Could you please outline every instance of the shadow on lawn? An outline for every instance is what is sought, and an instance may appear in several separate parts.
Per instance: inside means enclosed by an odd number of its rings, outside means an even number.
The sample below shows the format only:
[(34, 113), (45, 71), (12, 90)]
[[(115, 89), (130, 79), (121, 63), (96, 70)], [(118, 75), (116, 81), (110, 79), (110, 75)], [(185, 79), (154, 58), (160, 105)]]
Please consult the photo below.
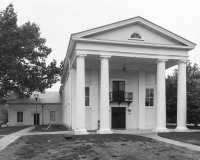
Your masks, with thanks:
[(15, 142), (9, 146), (4, 150), (0, 152), (0, 159), (6, 159), (7, 157), (17, 159), (64, 159), (68, 160), (79, 159), (91, 159), (95, 160), (104, 159), (102, 160), (111, 159), (125, 159), (123, 160), (131, 159), (137, 160), (152, 159), (154, 160), (159, 159), (182, 159), (180, 160), (189, 159), (200, 159), (200, 152), (192, 151), (187, 149), (164, 143), (148, 138), (138, 136), (130, 135), (115, 134), (103, 135), (96, 134), (94, 135), (74, 135), (71, 141), (65, 141), (64, 135), (43, 135), (25, 136), (20, 138)]

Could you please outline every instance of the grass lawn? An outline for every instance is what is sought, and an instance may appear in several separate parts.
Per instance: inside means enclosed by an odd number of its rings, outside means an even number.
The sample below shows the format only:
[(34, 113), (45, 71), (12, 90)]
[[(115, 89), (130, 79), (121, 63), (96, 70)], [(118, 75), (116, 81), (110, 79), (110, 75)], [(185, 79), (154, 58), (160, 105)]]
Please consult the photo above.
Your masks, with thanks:
[(7, 135), (12, 133), (17, 132), (30, 126), (11, 126), (9, 127), (0, 127), (0, 135)]
[(175, 140), (179, 141), (193, 144), (198, 145), (200, 146), (200, 132), (170, 132), (168, 133), (158, 133), (158, 137), (159, 136), (166, 138)]
[(40, 135), (24, 136), (20, 138), (6, 148), (0, 152), (0, 159), (39, 159), (74, 160), (80, 159), (95, 160), (108, 160), (112, 159), (131, 160), (166, 160), (173, 159), (188, 160), (194, 160), (200, 159), (200, 152), (189, 150), (189, 149), (161, 142), (148, 138), (138, 136), (130, 135), (114, 134), (104, 135), (94, 134), (92, 135), (73, 135), (72, 141), (69, 142), (64, 139), (63, 135)]
[(47, 125), (40, 125), (36, 127), (38, 128), (36, 129), (38, 130), (34, 129), (29, 132), (48, 132), (63, 131), (69, 131), (69, 130), (66, 126), (60, 125), (51, 125), (51, 129), (49, 130), (44, 130), (49, 126)]

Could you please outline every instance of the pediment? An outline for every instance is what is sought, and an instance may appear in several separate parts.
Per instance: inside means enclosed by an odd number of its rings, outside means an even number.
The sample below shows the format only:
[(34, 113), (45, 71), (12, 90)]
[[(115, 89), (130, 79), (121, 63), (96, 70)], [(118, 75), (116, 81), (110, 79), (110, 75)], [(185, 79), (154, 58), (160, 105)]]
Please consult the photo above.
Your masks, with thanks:
[[(149, 44), (163, 45), (176, 46), (184, 46), (195, 47), (195, 44), (171, 32), (144, 19), (140, 17), (137, 17), (123, 21), (100, 27), (86, 31), (71, 35), (76, 38), (81, 38), (93, 40), (109, 41), (118, 42), (136, 43)], [(131, 38), (131, 36), (135, 33), (139, 34), (142, 38)]]

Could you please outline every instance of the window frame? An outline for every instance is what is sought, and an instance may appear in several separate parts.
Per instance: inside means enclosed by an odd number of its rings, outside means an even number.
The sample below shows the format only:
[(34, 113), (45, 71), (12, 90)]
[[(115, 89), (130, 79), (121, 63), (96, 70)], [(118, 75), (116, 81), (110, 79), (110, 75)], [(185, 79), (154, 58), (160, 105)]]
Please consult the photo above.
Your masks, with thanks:
[[(155, 87), (151, 87), (147, 86), (149, 87), (145, 87), (145, 108), (155, 108)], [(151, 97), (152, 99), (153, 98), (153, 106), (149, 106), (151, 105), (147, 106), (146, 103), (146, 98), (149, 98), (149, 101)], [(147, 89), (150, 89), (148, 90), (153, 89), (153, 93), (154, 93), (153, 97), (150, 96), (148, 97), (146, 97), (147, 94), (146, 93)], [(150, 101), (148, 102), (150, 103)]]
[[(137, 32), (133, 32), (129, 38), (127, 39), (131, 40), (142, 41), (144, 41), (142, 38), (141, 34)], [(135, 38), (131, 37), (132, 35), (136, 34), (140, 36), (140, 38), (136, 38), (138, 37)]]
[[(56, 110), (50, 110), (49, 113), (49, 122), (52, 123), (56, 123)], [(51, 121), (51, 112), (54, 112), (55, 114), (55, 121)]]
[[(88, 88), (89, 90), (89, 95), (87, 97), (85, 93), (85, 107), (92, 107), (90, 105), (90, 86), (85, 86), (85, 91), (86, 93), (86, 88)], [(88, 101), (89, 105), (86, 105), (86, 98), (88, 98), (89, 100)]]
[[(17, 111), (17, 119), (17, 123), (23, 123), (24, 121), (24, 115), (23, 111)], [(22, 113), (22, 117), (19, 117), (18, 117), (18, 113)], [(18, 121), (19, 119), (20, 118), (20, 120), (23, 119), (21, 120), (23, 121)]]

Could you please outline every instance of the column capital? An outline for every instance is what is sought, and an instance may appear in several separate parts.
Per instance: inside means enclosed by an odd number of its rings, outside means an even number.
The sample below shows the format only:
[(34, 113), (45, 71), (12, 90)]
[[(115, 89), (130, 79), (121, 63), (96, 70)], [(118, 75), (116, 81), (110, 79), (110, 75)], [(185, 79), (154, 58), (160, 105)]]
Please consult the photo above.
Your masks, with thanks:
[(111, 55), (100, 55), (100, 59), (104, 58), (108, 58), (106, 59), (111, 58)]
[(158, 59), (157, 58), (156, 63), (165, 63), (169, 60), (167, 59)]
[(88, 55), (86, 54), (76, 54), (76, 57), (82, 57), (84, 58)]
[(189, 62), (189, 60), (180, 60), (179, 59), (178, 64), (183, 63), (185, 64)]

